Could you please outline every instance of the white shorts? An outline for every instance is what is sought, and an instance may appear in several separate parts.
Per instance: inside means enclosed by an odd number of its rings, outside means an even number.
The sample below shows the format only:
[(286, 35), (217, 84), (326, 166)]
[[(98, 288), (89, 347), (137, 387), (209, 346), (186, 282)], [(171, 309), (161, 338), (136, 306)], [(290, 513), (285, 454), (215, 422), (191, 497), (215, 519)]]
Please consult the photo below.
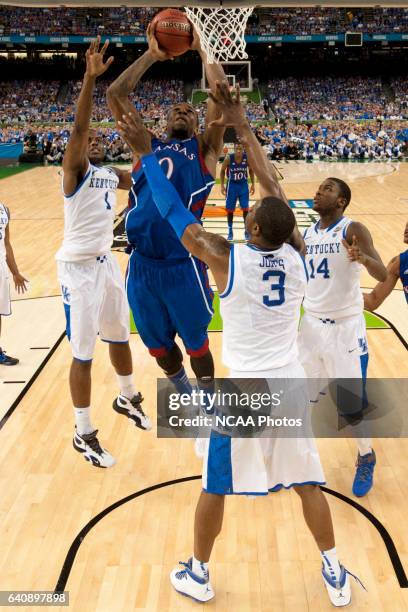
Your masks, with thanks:
[[(269, 492), (298, 485), (313, 484), (326, 484), (318, 452), (313, 438), (234, 438), (212, 432), (211, 437), (207, 439), (204, 451), (202, 485), (205, 492), (222, 495), (234, 494), (255, 495), (265, 495)], [(300, 379), (305, 378), (305, 373), (301, 365), (297, 362), (287, 366), (264, 372), (230, 372), (230, 378), (275, 378)], [(302, 385), (295, 395), (299, 404), (298, 409), (305, 421), (309, 418), (308, 396), (306, 386)]]
[(10, 293), (9, 274), (9, 270), (6, 261), (0, 258), (0, 316), (7, 316), (11, 315), (11, 304)]
[(108, 254), (83, 263), (58, 262), (58, 278), (61, 284), (64, 307), (66, 315), (67, 329), (67, 335), (70, 341), (74, 358), (84, 362), (92, 360), (97, 334), (104, 342), (123, 343), (129, 341), (130, 314), (124, 284), (118, 263), (112, 255)]
[(368, 362), (368, 349), (365, 320), (362, 312), (361, 314), (334, 321), (305, 314), (302, 319), (298, 338), (299, 358), (309, 378), (319, 379), (332, 378), (366, 378)]

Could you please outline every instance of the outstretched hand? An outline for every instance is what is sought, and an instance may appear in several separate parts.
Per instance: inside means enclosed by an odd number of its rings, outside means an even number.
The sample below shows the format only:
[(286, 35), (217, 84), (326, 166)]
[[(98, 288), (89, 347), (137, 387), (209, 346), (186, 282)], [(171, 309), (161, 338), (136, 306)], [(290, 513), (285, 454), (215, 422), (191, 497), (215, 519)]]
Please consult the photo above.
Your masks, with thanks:
[(144, 125), (140, 117), (134, 113), (129, 113), (122, 116), (122, 120), (118, 122), (118, 130), (122, 137), (135, 155), (140, 156), (147, 155), (152, 153), (151, 139), (151, 135)]
[(174, 59), (171, 55), (160, 49), (158, 42), (154, 34), (154, 24), (153, 27), (151, 22), (148, 27), (146, 32), (148, 43), (149, 50), (153, 58), (157, 61), (161, 61), (172, 60)]
[(90, 46), (86, 52), (86, 74), (91, 77), (95, 78), (100, 76), (107, 70), (114, 60), (113, 56), (109, 57), (104, 63), (104, 56), (109, 44), (108, 40), (105, 42), (101, 50), (99, 50), (101, 37), (99, 35), (95, 40), (91, 42)]
[(14, 274), (13, 275), (13, 279), (15, 286), (15, 288), (18, 294), (22, 293), (22, 294), (28, 290), (27, 284), (29, 281), (18, 272)]
[(351, 262), (356, 262), (360, 263), (364, 265), (366, 260), (366, 256), (359, 246), (357, 237), (354, 234), (352, 238), (352, 243), (351, 245), (343, 239), (342, 242), (343, 246), (347, 249), (348, 257)]
[(227, 81), (216, 81), (216, 88), (215, 93), (210, 91), (209, 95), (210, 99), (218, 106), (222, 113), (220, 118), (209, 123), (209, 127), (236, 127), (247, 123), (247, 119), (240, 98), (240, 89), (238, 83), (235, 90), (235, 98), (232, 94)]

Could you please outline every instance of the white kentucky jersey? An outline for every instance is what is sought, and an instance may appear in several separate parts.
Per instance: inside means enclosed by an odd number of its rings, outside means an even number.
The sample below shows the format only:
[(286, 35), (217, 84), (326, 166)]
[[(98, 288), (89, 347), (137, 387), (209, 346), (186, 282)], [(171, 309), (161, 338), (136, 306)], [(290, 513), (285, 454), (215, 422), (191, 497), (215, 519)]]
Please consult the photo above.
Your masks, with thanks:
[(7, 208), (4, 204), (0, 203), (0, 260), (6, 260), (6, 256), (5, 235), (7, 226), (9, 222), (9, 216)]
[(119, 178), (113, 170), (107, 167), (99, 167), (89, 164), (87, 171), (83, 179), (74, 192), (68, 195), (64, 194), (64, 234), (63, 243), (56, 256), (56, 260), (71, 262), (84, 261), (109, 253), (113, 240), (113, 226), (116, 204), (116, 192), (119, 182)]
[(347, 229), (352, 220), (347, 217), (343, 217), (325, 229), (319, 229), (319, 222), (306, 229), (304, 236), (306, 248), (306, 262), (309, 278), (304, 303), (305, 312), (317, 317), (335, 320), (359, 314), (363, 312), (363, 298), (360, 286), (360, 275), (362, 267), (358, 262), (351, 262), (348, 258), (347, 249), (343, 246), (342, 241), (346, 236)]
[(226, 289), (220, 296), (220, 310), (223, 321), (223, 363), (231, 369), (239, 371), (262, 371), (282, 367), (296, 360), (298, 354), (297, 345), (297, 337), (301, 303), (303, 299), (307, 282), (307, 274), (304, 261), (300, 254), (287, 244), (274, 251), (263, 251), (250, 244), (231, 245), (229, 265), (229, 275)]

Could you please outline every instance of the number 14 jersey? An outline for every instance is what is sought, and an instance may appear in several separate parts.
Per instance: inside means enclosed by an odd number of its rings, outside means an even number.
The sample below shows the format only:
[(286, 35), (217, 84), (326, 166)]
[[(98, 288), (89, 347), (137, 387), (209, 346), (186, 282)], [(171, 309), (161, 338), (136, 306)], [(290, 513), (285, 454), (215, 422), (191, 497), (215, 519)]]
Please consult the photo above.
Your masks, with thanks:
[(289, 244), (283, 244), (279, 249), (272, 251), (263, 251), (248, 243), (231, 245), (228, 282), (225, 290), (220, 296), (220, 309), (223, 322), (223, 363), (231, 369), (246, 372), (264, 371), (285, 366), (296, 361), (298, 353), (297, 344), (297, 334), (301, 303), (304, 296), (307, 282), (307, 275), (303, 258)]
[(334, 320), (360, 314), (363, 310), (363, 299), (360, 287), (360, 275), (362, 266), (357, 262), (349, 262), (347, 251), (341, 241), (346, 238), (347, 228), (353, 220), (343, 217), (325, 229), (320, 229), (319, 222), (306, 229), (304, 236), (306, 247), (306, 262), (309, 278), (304, 303), (305, 312), (314, 316)]

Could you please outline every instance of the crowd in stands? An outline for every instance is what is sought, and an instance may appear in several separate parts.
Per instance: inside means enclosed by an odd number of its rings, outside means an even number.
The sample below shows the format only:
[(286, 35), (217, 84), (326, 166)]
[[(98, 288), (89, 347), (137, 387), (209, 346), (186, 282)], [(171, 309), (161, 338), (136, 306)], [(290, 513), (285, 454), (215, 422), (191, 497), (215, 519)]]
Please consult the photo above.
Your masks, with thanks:
[[(28, 8), (0, 6), (0, 35), (83, 35), (87, 36), (99, 34), (116, 35), (143, 35), (148, 24), (159, 9), (151, 7), (131, 7), (81, 8), (60, 7), (56, 8)], [(247, 34), (262, 35), (266, 34), (273, 35), (290, 34), (303, 35), (344, 32), (346, 30), (359, 30), (370, 33), (408, 32), (408, 8), (357, 8), (349, 9), (324, 7), (300, 8), (264, 8), (255, 11), (248, 26)]]
[[(405, 121), (369, 121), (358, 124), (352, 121), (333, 121), (316, 124), (301, 123), (296, 125), (292, 122), (274, 125), (267, 123), (253, 126), (254, 132), (272, 160), (331, 160), (336, 161), (369, 160), (388, 161), (408, 158), (408, 127)], [(37, 148), (42, 150), (47, 163), (61, 163), (72, 126), (68, 124), (56, 127), (42, 125), (32, 126), (26, 124), (19, 127), (0, 128), (0, 142), (27, 142), (34, 132), (36, 136)], [(105, 141), (107, 162), (131, 162), (132, 155), (126, 144), (124, 144), (115, 128), (110, 126), (102, 126), (97, 129)], [(150, 130), (159, 138), (165, 138), (165, 118), (156, 124), (149, 125)]]
[[(408, 82), (403, 79), (390, 80), (386, 92), (379, 78), (304, 78), (300, 80), (289, 77), (269, 81), (265, 88), (265, 97), (261, 104), (248, 100), (246, 104), (247, 114), (259, 139), (272, 159), (385, 159), (396, 159), (407, 156), (408, 136), (408, 93)], [(75, 115), (75, 105), (82, 82), (13, 81), (0, 83), (0, 143), (25, 143), (30, 126), (37, 136), (37, 146), (43, 150), (44, 158), (50, 163), (61, 163)], [(183, 99), (183, 81), (157, 79), (141, 81), (132, 98), (135, 106), (156, 136), (164, 139), (168, 111), (171, 105)], [(95, 87), (93, 121), (97, 122), (106, 141), (107, 161), (130, 161), (131, 155), (113, 126), (111, 115), (106, 103), (106, 90), (109, 82), (99, 81)], [(197, 105), (200, 127), (203, 126), (206, 104)]]
[(320, 160), (382, 160), (401, 159), (408, 156), (408, 126), (406, 122), (400, 121), (368, 121), (358, 124), (353, 121), (333, 121), (316, 124), (294, 124), (289, 122), (284, 125), (278, 124), (273, 126), (264, 124), (256, 128), (256, 135), (267, 151), (270, 158), (274, 160), (285, 159), (303, 159), (307, 161)]
[[(390, 100), (383, 90), (381, 78), (341, 77), (332, 78), (328, 77), (314, 77), (275, 79), (269, 81), (267, 87), (267, 98), (270, 109), (276, 119), (296, 119), (304, 121), (325, 119), (329, 120), (364, 119), (373, 119), (379, 117), (394, 119), (403, 119), (407, 114), (405, 108), (396, 100)], [(407, 83), (404, 84), (408, 91)]]

